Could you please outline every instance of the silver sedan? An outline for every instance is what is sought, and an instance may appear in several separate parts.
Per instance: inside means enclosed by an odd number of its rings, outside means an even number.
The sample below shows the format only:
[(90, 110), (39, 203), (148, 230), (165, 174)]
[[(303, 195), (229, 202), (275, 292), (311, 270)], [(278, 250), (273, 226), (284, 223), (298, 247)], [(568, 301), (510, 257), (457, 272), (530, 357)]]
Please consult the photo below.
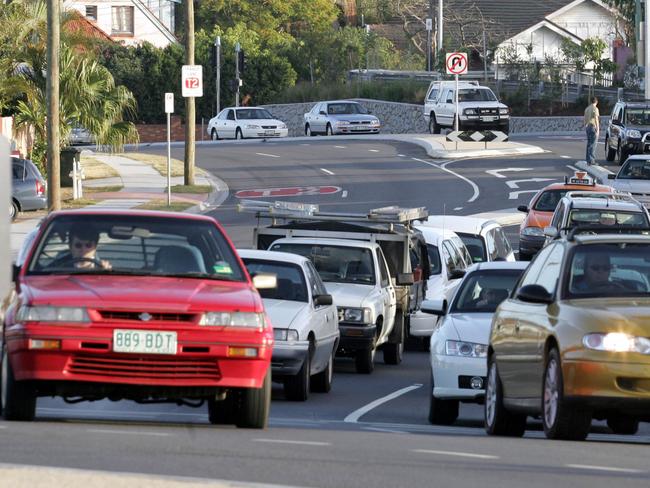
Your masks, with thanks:
[(650, 155), (648, 154), (630, 156), (617, 173), (608, 175), (609, 183), (616, 191), (629, 193), (646, 207), (650, 208)]
[(379, 133), (381, 124), (377, 117), (369, 113), (367, 109), (357, 102), (344, 100), (337, 101), (327, 101), (317, 103), (308, 113), (304, 114), (305, 131), (305, 135), (312, 136), (319, 134), (324, 134), (328, 135), (339, 134), (366, 133), (375, 134)]

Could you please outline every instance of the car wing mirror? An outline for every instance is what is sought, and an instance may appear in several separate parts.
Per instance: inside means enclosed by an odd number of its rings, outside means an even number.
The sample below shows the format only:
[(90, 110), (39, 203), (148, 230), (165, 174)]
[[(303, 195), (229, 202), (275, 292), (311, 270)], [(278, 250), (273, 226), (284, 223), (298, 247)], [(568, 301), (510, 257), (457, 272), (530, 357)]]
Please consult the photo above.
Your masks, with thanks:
[(465, 276), (466, 272), (465, 270), (461, 269), (451, 269), (449, 273), (449, 279), (459, 279)]
[(324, 111), (322, 109), (319, 113), (319, 115), (326, 115), (328, 114)]
[(257, 289), (272, 289), (277, 288), (277, 276), (274, 274), (260, 273), (253, 276), (252, 280), (253, 282), (253, 286)]
[(522, 287), (518, 290), (516, 294), (516, 298), (520, 300), (525, 302), (536, 303), (543, 303), (548, 304), (552, 303), (553, 299), (551, 294), (542, 286), (537, 284), (530, 284)]
[(607, 175), (607, 179), (612, 180), (616, 179), (616, 174), (612, 173), (611, 173)]
[(20, 275), (21, 267), (21, 266), (14, 263), (12, 266), (12, 281), (15, 283), (17, 283), (19, 275)]
[(545, 236), (550, 238), (554, 238), (556, 237), (558, 233), (558, 229), (556, 227), (552, 226), (547, 226), (549, 227), (545, 227), (543, 232)]
[(397, 276), (396, 281), (396, 285), (399, 286), (409, 286), (414, 284), (414, 274), (412, 273), (398, 273)]
[(314, 305), (317, 306), (323, 306), (332, 305), (333, 303), (333, 298), (331, 294), (320, 294), (322, 295), (318, 295), (314, 296)]
[(435, 300), (425, 300), (422, 302), (420, 310), (425, 313), (433, 315), (442, 316), (446, 314), (447, 308), (447, 301), (444, 299), (437, 299)]
[(528, 206), (524, 205), (519, 205), (517, 208), (517, 210), (521, 212), (528, 213), (529, 209), (528, 210)]

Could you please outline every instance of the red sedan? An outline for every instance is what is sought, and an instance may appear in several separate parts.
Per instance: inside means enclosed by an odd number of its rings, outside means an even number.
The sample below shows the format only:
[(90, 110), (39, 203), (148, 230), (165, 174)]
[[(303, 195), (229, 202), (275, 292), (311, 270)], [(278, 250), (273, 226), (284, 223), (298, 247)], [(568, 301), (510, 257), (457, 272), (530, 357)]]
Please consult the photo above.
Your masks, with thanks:
[(1, 397), (4, 417), (9, 420), (33, 420), (38, 396), (61, 396), (67, 400), (128, 399), (140, 402), (175, 402), (198, 406), (207, 401), (211, 423), (234, 423), (241, 427), (263, 428), (267, 425), (270, 401), (270, 363), (273, 346), (273, 331), (256, 288), (275, 286), (273, 277), (259, 275), (251, 279), (221, 227), (213, 218), (185, 214), (125, 211), (79, 211), (54, 212), (44, 220), (21, 266), (15, 270), (17, 293), (7, 311), (3, 332)]

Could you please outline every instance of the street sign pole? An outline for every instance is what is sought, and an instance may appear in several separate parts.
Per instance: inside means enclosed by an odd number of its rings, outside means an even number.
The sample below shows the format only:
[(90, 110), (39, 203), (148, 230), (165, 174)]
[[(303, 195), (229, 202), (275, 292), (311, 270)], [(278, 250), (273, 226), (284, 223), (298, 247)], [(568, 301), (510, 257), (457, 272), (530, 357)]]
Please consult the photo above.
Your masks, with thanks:
[(216, 114), (220, 113), (220, 89), (221, 81), (220, 83), (221, 73), (221, 68), (220, 64), (221, 58), (221, 40), (220, 36), (217, 36), (215, 41), (216, 51)]
[(645, 99), (650, 101), (650, 30), (650, 1), (646, 0), (644, 10), (644, 54), (645, 58), (644, 62), (645, 76)]
[(170, 207), (171, 205), (171, 142), (170, 117), (174, 110), (174, 93), (165, 93), (165, 110), (167, 118), (167, 206)]
[(459, 99), (458, 95), (459, 83), (459, 76), (457, 73), (455, 76), (455, 114), (454, 130), (457, 131), (459, 130)]
[(432, 18), (428, 18), (426, 19), (427, 43), (427, 71), (433, 71), (432, 58)]
[(235, 103), (235, 107), (239, 107), (240, 88), (239, 81), (240, 76), (239, 71), (239, 54), (241, 47), (238, 41), (235, 46), (235, 78), (236, 86)]

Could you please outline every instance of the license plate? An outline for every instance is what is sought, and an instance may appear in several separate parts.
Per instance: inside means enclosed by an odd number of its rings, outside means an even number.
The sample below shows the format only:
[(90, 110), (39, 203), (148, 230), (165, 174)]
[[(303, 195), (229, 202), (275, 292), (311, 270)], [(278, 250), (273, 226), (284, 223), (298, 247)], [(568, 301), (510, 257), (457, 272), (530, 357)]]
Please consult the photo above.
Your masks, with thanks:
[(495, 116), (483, 116), (480, 118), (484, 121), (489, 122), (497, 120)]
[(266, 135), (274, 135), (275, 133), (275, 131), (273, 130), (265, 130), (264, 133)]
[(141, 330), (133, 330), (115, 329), (113, 333), (113, 351), (127, 353), (162, 354), (177, 354), (177, 332)]

